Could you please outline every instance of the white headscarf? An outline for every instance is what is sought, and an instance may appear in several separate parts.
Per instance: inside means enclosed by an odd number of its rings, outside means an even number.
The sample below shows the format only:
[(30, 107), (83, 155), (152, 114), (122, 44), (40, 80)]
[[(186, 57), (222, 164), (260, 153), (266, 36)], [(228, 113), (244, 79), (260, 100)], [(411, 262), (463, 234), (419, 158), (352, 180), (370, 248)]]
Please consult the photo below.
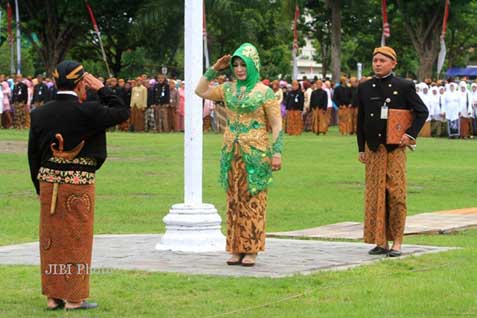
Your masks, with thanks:
[(474, 87), (477, 87), (477, 83), (472, 83), (470, 92), (469, 93), (469, 97), (471, 106), (473, 106), (474, 110), (474, 116), (477, 116), (477, 88), (474, 93), (474, 90), (473, 92)]
[[(422, 100), (426, 103), (429, 96), (429, 88), (427, 84), (423, 82), (420, 83), (415, 86), (419, 88), (419, 89), (417, 93)], [(427, 92), (424, 92), (424, 89), (427, 89)]]

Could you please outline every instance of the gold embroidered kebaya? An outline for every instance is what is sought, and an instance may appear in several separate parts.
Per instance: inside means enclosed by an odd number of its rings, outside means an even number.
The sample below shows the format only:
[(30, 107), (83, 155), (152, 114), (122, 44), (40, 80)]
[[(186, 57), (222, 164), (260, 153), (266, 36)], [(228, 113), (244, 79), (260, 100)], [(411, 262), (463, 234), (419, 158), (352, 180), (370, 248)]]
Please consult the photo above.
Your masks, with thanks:
[[(217, 70), (208, 70), (201, 79), (196, 89), (196, 93), (203, 98), (219, 102), (224, 102), (224, 109), (226, 117), (226, 125), (220, 163), (220, 182), (227, 192), (227, 231), (226, 250), (233, 254), (233, 258), (227, 262), (231, 264), (254, 265), (246, 260), (265, 248), (265, 227), (267, 196), (267, 188), (272, 180), (272, 160), (275, 160), (274, 165), (277, 171), (281, 164), (280, 156), (283, 144), (282, 120), (279, 103), (271, 89), (260, 82), (260, 62), (258, 53), (255, 47), (248, 42), (239, 47), (227, 62), (227, 56), (221, 57), (222, 62), (228, 63), (237, 80), (219, 86), (211, 87), (209, 81), (217, 76)], [(273, 135), (271, 143), (267, 131), (267, 125), (272, 128)], [(215, 66), (222, 69), (226, 66), (217, 62)], [(246, 67), (246, 77), (236, 75), (245, 73), (242, 67)], [(242, 261), (239, 254), (246, 254)]]
[(248, 190), (252, 194), (265, 190), (272, 180), (272, 174), (270, 160), (273, 153), (281, 153), (283, 133), (274, 137), (275, 148), (270, 145), (266, 126), (267, 121), (281, 122), (280, 107), (271, 89), (263, 84), (259, 84), (249, 93), (240, 98), (236, 96), (237, 87), (236, 83), (227, 83), (209, 90), (208, 99), (225, 102), (225, 110), (227, 117), (227, 126), (224, 133), (224, 144), (222, 150), (221, 159), (220, 182), (224, 188), (228, 190), (228, 176), (235, 147), (238, 147), (244, 159), (247, 172)]

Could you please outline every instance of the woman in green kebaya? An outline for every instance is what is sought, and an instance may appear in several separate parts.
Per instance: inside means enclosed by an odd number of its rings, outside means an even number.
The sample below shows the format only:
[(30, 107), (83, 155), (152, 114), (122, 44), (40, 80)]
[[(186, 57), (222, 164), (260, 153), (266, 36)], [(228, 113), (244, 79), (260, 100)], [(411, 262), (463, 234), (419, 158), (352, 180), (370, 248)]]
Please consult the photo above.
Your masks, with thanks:
[[(232, 55), (224, 55), (206, 72), (197, 85), (196, 94), (205, 99), (224, 102), (227, 119), (227, 124), (224, 134), (224, 144), (221, 152), (220, 169), (220, 182), (227, 192), (227, 232), (226, 249), (233, 256), (226, 262), (230, 265), (254, 266), (258, 251), (264, 251), (265, 243), (265, 223), (267, 196), (267, 189), (272, 180), (272, 170), (279, 170), (281, 166), (281, 155), (283, 142), (282, 121), (280, 111), (280, 106), (272, 90), (260, 82), (260, 59), (256, 48), (252, 44), (244, 43)], [(230, 67), (236, 80), (217, 86), (210, 86), (209, 83), (217, 77), (219, 72)], [(271, 143), (266, 130), (268, 122), (272, 129)]]

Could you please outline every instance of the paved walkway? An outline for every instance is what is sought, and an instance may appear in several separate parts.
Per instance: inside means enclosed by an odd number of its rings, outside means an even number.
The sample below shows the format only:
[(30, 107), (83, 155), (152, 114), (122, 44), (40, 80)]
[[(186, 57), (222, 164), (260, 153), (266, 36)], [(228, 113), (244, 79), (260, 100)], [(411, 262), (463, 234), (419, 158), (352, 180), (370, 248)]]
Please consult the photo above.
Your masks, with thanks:
[[(204, 253), (196, 254), (165, 251), (156, 251), (153, 247), (159, 242), (161, 235), (101, 235), (95, 236), (93, 258), (93, 271), (108, 268), (127, 270), (141, 270), (146, 271), (229, 276), (274, 277), (284, 277), (296, 274), (307, 274), (324, 270), (342, 270), (382, 260), (384, 256), (371, 256), (366, 253), (373, 246), (361, 243), (327, 242), (310, 240), (268, 239), (266, 252), (260, 254), (256, 267), (248, 268), (237, 266), (228, 266), (224, 263), (230, 256), (224, 252)], [(0, 247), (0, 265), (10, 264), (39, 265), (39, 251), (38, 242)], [(404, 245), (403, 250), (403, 257), (411, 255), (419, 255), (447, 251), (454, 248)]]
[[(407, 218), (405, 230), (405, 235), (422, 234), (442, 234), (477, 227), (477, 208), (464, 209), (418, 214)], [(315, 238), (342, 239), (361, 240), (363, 237), (363, 224), (358, 222), (344, 222), (313, 228), (295, 231), (267, 233), (268, 237)]]

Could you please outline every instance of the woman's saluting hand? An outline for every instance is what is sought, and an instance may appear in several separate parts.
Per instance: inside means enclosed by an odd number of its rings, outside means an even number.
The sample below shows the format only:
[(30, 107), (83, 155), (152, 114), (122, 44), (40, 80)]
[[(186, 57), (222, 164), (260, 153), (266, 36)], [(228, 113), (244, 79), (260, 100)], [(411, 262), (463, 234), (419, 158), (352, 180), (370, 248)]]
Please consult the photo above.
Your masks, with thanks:
[(218, 59), (214, 65), (212, 66), (215, 71), (220, 71), (229, 67), (231, 56), (230, 54), (226, 55), (225, 55)]

